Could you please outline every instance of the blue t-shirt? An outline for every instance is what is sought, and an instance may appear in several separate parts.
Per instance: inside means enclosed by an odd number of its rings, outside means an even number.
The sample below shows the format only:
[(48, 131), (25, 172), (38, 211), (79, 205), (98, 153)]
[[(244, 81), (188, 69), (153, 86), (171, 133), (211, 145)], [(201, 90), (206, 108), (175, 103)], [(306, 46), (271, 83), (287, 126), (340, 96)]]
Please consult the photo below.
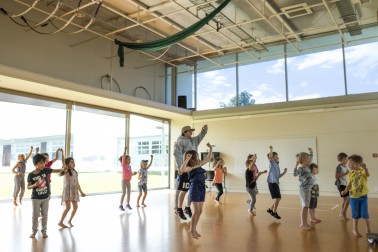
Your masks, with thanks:
[(205, 176), (206, 170), (201, 167), (193, 169), (189, 173), (189, 178), (191, 183), (198, 183), (205, 184), (206, 178), (206, 174)]
[(279, 184), (280, 170), (279, 164), (273, 159), (271, 161), (270, 159), (269, 171), (267, 179), (268, 184), (269, 183), (275, 183)]
[(31, 184), (35, 184), (37, 181), (37, 187), (33, 188), (32, 192), (31, 199), (45, 199), (49, 197), (51, 193), (50, 188), (50, 184), (48, 179), (48, 175), (52, 173), (52, 169), (45, 168), (37, 174), (34, 174), (34, 172), (29, 173), (27, 181), (31, 183)]

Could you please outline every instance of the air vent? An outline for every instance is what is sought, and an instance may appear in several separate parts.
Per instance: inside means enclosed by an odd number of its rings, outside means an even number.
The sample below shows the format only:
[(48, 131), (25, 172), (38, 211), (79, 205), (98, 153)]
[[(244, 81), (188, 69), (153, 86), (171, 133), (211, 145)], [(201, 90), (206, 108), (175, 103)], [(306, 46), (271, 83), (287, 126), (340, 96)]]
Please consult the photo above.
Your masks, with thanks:
[(300, 3), (302, 4), (298, 4), (282, 8), (281, 9), (281, 10), (288, 19), (296, 18), (297, 17), (311, 14), (313, 13), (311, 9), (307, 4), (308, 3)]

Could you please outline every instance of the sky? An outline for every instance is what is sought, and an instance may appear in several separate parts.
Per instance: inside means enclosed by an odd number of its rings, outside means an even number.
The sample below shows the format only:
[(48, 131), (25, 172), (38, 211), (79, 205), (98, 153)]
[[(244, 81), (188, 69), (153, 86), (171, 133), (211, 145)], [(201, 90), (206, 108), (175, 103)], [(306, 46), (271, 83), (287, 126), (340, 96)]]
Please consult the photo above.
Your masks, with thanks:
[[(288, 83), (289, 100), (299, 100), (333, 96), (345, 95), (344, 73), (343, 66), (343, 57), (341, 48), (332, 50), (320, 52), (293, 57), (288, 57), (287, 61), (288, 71)], [(286, 101), (285, 74), (284, 59), (280, 59), (241, 66), (239, 66), (239, 92), (246, 91), (252, 94), (257, 104), (269, 103)], [(378, 92), (378, 42), (348, 47), (345, 48), (348, 94), (374, 92)], [(231, 98), (235, 96), (236, 90), (236, 67), (226, 68), (226, 69), (197, 73), (197, 88), (198, 92), (197, 105), (197, 110), (202, 110), (220, 108), (220, 102), (228, 103)]]

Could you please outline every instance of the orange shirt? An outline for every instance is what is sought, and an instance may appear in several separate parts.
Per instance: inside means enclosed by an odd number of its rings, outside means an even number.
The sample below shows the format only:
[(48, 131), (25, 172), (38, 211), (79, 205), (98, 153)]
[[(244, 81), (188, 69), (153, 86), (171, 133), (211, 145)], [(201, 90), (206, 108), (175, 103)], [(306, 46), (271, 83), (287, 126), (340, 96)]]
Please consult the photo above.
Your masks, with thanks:
[(223, 181), (223, 176), (224, 172), (223, 168), (218, 167), (218, 168), (215, 169), (214, 172), (215, 173), (213, 182), (216, 183), (222, 183)]

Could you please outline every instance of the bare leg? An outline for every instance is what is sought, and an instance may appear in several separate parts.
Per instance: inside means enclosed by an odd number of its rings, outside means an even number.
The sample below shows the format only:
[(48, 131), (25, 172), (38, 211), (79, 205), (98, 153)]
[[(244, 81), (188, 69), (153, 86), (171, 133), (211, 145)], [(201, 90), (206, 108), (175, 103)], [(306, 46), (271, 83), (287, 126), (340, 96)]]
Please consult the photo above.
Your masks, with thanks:
[(370, 233), (370, 220), (369, 219), (365, 219), (366, 229), (366, 233)]
[(342, 209), (340, 214), (340, 218), (344, 220), (349, 220), (349, 218), (347, 218), (346, 213), (349, 206), (350, 199), (349, 197), (345, 197), (343, 198)]
[(137, 198), (137, 202), (136, 207), (140, 207), (139, 202), (140, 199), (142, 195), (142, 192), (140, 191)]
[(143, 196), (141, 205), (145, 207), (147, 207), (145, 204), (145, 200), (147, 195), (147, 191), (143, 193), (145, 194)]
[(65, 205), (66, 207), (62, 214), (61, 218), (58, 224), (60, 227), (64, 228), (68, 228), (68, 226), (64, 225), (63, 222), (65, 218), (70, 210), (71, 206), (71, 201), (67, 201), (69, 200), (65, 201)]
[(313, 223), (320, 223), (321, 221), (321, 220), (316, 218), (315, 215), (315, 210), (317, 209), (313, 208), (315, 209), (309, 209), (310, 215), (310, 222)]
[(127, 197), (127, 205), (131, 204), (130, 203), (131, 185), (129, 180), (127, 180), (126, 183)]
[(311, 226), (309, 225), (307, 221), (308, 211), (308, 207), (302, 207), (301, 214), (301, 223), (300, 228), (304, 229), (305, 230), (311, 230)]
[(197, 232), (196, 227), (198, 223), (199, 219), (200, 216), (202, 212), (203, 202), (193, 202), (194, 209), (194, 213), (192, 217), (191, 226), (189, 231), (191, 234), (193, 238), (197, 239), (202, 236)]
[(124, 198), (126, 194), (126, 181), (124, 180), (122, 180), (121, 189), (122, 187), (122, 192), (120, 202), (120, 206), (122, 206), (124, 201)]
[(271, 208), (273, 212), (277, 212), (277, 210), (279, 203), (281, 199), (282, 198), (278, 198), (274, 199), (274, 200), (273, 204)]
[(74, 217), (78, 208), (78, 202), (76, 201), (72, 201), (73, 209), (71, 213), (71, 214), (70, 218), (68, 222), (71, 227), (73, 227), (72, 220)]
[(358, 219), (353, 219), (353, 233), (355, 237), (362, 237), (358, 230)]
[(185, 195), (188, 193), (185, 191), (180, 191), (179, 195), (178, 208), (182, 208), (182, 206), (184, 201)]

